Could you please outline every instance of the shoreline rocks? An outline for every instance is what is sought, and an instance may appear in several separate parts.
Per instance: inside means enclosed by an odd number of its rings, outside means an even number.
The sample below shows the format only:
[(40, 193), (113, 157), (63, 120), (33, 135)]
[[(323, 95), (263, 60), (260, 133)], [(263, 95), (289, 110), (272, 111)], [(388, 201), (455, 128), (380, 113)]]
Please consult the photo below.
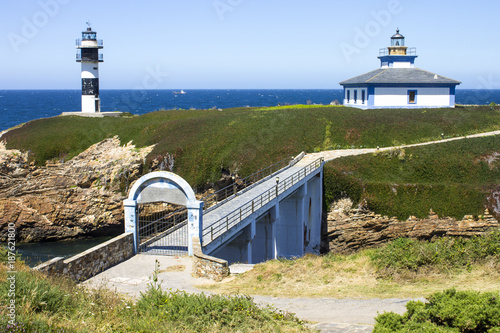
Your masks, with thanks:
[(132, 181), (140, 177), (146, 156), (151, 152), (154, 146), (139, 149), (130, 143), (122, 146), (117, 136), (93, 145), (79, 155), (66, 162), (47, 163), (45, 167), (38, 167), (28, 161), (28, 153), (15, 150), (6, 150), (4, 143), (0, 144), (0, 241), (7, 240), (7, 223), (15, 223), (17, 241), (25, 242), (50, 241), (92, 235), (116, 234), (123, 230), (123, 213), (122, 202), (125, 197), (121, 193), (126, 191)]
[(425, 240), (429, 240), (435, 237), (449, 236), (456, 237), (470, 237), (487, 233), (499, 229), (500, 225), (497, 219), (491, 215), (487, 209), (484, 214), (476, 219), (472, 216), (465, 216), (461, 221), (448, 217), (439, 217), (431, 209), (428, 218), (420, 219), (413, 216), (402, 222), (395, 217), (382, 216), (373, 212), (361, 209), (353, 209), (351, 199), (342, 199), (333, 205), (326, 219), (326, 226), (327, 230), (323, 237), (323, 246), (328, 248), (329, 252), (348, 253), (365, 248), (375, 247), (394, 239), (405, 237)]

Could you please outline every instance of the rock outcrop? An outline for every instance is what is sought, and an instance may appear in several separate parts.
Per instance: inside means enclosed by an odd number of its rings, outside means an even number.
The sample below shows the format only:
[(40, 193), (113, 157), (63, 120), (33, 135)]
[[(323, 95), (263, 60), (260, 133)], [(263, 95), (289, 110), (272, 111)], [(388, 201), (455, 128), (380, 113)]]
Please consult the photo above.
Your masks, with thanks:
[(459, 237), (457, 236), (469, 237), (500, 229), (500, 223), (486, 210), (484, 214), (476, 219), (471, 216), (466, 216), (460, 221), (449, 217), (441, 218), (431, 210), (428, 217), (423, 219), (411, 217), (405, 221), (401, 221), (394, 217), (383, 216), (363, 209), (351, 209), (352, 203), (349, 199), (343, 199), (334, 204), (327, 217), (327, 230), (322, 243), (329, 251), (339, 253), (347, 253), (364, 248), (374, 247), (395, 239), (405, 237), (429, 240), (434, 237), (449, 236)]
[(130, 143), (121, 147), (119, 138), (115, 137), (96, 144), (69, 161), (62, 163), (49, 163), (41, 168), (29, 163), (28, 154), (17, 150), (7, 150), (4, 144), (0, 144), (0, 241), (5, 241), (7, 237), (7, 225), (15, 222), (17, 239), (24, 242), (54, 240), (90, 235), (112, 234), (123, 230), (123, 214), (122, 201), (130, 183), (141, 175), (145, 158), (152, 150), (153, 146), (138, 149)]

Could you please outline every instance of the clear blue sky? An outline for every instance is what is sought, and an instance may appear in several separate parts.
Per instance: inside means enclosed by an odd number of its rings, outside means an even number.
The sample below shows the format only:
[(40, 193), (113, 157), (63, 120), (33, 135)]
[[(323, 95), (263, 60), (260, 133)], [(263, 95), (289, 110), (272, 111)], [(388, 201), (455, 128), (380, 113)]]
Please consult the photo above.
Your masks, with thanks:
[(341, 0), (119, 0), (28, 0), (12, 1), (2, 0), (0, 7), (0, 25), (2, 33), (0, 41), (0, 89), (80, 89), (80, 64), (75, 62), (75, 42), (90, 20), (93, 28), (104, 41), (104, 62), (100, 66), (100, 89), (128, 89), (139, 88), (176, 89), (315, 88), (340, 89), (338, 82), (377, 68), (379, 49), (387, 46), (397, 27), (406, 38), (407, 46), (418, 48), (416, 66), (463, 82), (459, 88), (477, 88), (500, 89), (500, 2), (488, 0), (419, 0)]

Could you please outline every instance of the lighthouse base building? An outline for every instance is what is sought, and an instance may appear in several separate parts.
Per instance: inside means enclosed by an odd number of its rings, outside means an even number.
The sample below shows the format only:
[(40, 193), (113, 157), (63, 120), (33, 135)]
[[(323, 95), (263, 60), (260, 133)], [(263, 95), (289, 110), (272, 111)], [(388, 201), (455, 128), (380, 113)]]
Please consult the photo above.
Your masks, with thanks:
[(386, 49), (381, 49), (379, 57), (381, 64), (381, 68), (344, 81), (339, 83), (344, 87), (344, 105), (364, 109), (391, 108), (455, 108), (455, 89), (461, 82), (433, 73), (415, 67), (416, 52), (414, 48), (408, 49), (404, 44), (404, 38), (398, 31), (391, 39), (391, 46)]

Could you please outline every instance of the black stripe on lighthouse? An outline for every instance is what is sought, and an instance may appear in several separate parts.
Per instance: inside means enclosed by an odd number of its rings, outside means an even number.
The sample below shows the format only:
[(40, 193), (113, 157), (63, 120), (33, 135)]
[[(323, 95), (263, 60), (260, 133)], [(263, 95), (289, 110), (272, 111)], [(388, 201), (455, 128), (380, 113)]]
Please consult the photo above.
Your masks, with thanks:
[(98, 49), (96, 48), (85, 48), (81, 49), (81, 61), (88, 62), (98, 62), (99, 60)]
[(86, 78), (82, 79), (82, 95), (93, 95), (97, 97), (99, 96), (99, 80), (98, 78), (88, 79), (90, 78)]

